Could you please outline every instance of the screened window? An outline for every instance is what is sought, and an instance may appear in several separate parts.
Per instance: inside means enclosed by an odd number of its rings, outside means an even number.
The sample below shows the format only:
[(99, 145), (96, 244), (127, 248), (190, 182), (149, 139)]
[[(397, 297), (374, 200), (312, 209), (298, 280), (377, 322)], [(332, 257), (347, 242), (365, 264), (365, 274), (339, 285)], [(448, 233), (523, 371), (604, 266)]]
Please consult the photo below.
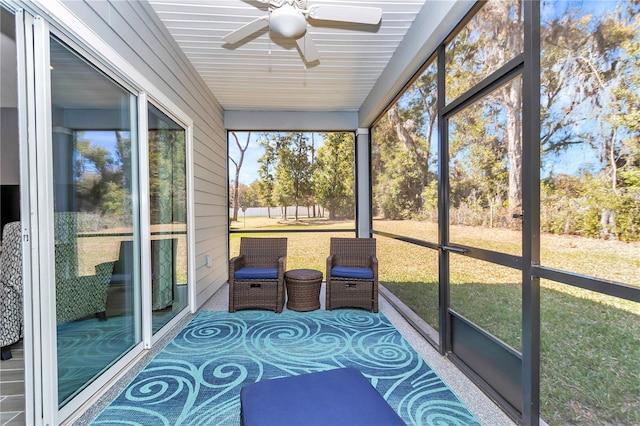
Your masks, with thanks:
[(241, 235), (248, 232), (255, 236), (279, 236), (288, 238), (287, 269), (308, 268), (324, 271), (329, 250), (329, 241), (332, 236), (354, 237), (355, 228), (354, 161), (355, 139), (353, 132), (242, 132), (230, 131), (228, 135), (229, 155), (229, 201), (230, 257), (238, 255)]
[(371, 161), (373, 224), (374, 230), (436, 242), (438, 238), (437, 226), (438, 218), (437, 149), (438, 137), (437, 126), (437, 67), (434, 59), (413, 84), (409, 85), (404, 93), (377, 122), (372, 131)]
[(231, 232), (238, 230), (258, 230), (265, 231), (326, 229), (347, 230), (355, 228), (354, 167), (354, 133), (258, 132), (240, 132), (230, 131), (229, 136), (229, 204)]

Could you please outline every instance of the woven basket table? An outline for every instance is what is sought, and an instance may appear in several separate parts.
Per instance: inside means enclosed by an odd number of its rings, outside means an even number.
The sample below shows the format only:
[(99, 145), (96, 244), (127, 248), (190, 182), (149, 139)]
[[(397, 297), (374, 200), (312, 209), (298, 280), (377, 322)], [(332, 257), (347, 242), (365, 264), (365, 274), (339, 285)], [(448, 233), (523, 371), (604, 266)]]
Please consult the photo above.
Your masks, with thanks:
[(296, 269), (285, 272), (285, 279), (288, 299), (286, 307), (289, 309), (302, 312), (315, 310), (320, 308), (320, 293), (323, 276), (321, 271), (309, 269)]

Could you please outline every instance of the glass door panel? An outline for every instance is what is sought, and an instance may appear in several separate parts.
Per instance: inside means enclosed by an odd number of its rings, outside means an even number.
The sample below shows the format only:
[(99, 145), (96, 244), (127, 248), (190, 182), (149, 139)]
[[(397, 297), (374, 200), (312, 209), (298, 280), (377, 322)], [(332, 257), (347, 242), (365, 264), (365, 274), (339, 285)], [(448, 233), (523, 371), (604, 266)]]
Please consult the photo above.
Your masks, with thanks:
[(517, 77), (456, 114), (449, 119), (449, 231), (451, 243), (522, 256), (521, 222), (522, 206), (522, 146), (521, 121), (521, 77)]
[(149, 170), (151, 244), (152, 290), (153, 333), (155, 333), (178, 313), (188, 305), (187, 249), (186, 136), (186, 130), (153, 105), (149, 104), (148, 110)]
[(502, 66), (523, 52), (524, 48), (523, 15), (523, 5), (521, 1), (513, 0), (502, 0), (487, 4), (481, 8), (446, 46), (446, 102), (449, 103), (495, 72)]
[(140, 294), (137, 276), (134, 272), (139, 243), (136, 237), (137, 223), (133, 200), (137, 179), (137, 167), (132, 159), (137, 148), (135, 135), (136, 97), (88, 63), (59, 41), (54, 38), (50, 40), (54, 198), (55, 271), (58, 369), (58, 404), (62, 406), (140, 341)]
[(448, 119), (448, 241), (444, 241), (443, 248), (448, 253), (449, 269), (448, 277), (450, 290), (448, 316), (450, 349), (456, 357), (492, 388), (502, 399), (502, 405), (518, 416), (523, 410), (522, 375), (522, 271), (522, 132), (521, 125), (522, 103), (522, 86), (521, 75), (502, 83), (496, 83), (492, 91), (471, 102)]
[(450, 275), (451, 309), (516, 350), (520, 352), (522, 348), (521, 335), (521, 313), (522, 275), (520, 271), (493, 263), (467, 257), (456, 254), (451, 254), (450, 259), (451, 274)]

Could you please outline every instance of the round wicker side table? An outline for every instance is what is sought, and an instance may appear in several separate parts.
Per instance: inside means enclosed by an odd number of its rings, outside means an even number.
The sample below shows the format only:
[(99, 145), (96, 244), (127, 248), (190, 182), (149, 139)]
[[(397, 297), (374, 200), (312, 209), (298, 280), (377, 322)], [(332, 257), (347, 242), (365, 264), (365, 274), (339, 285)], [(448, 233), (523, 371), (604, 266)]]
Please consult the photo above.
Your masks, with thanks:
[(309, 269), (296, 269), (285, 272), (285, 279), (288, 298), (286, 308), (293, 310), (302, 312), (315, 310), (320, 308), (320, 293), (323, 276), (321, 271)]

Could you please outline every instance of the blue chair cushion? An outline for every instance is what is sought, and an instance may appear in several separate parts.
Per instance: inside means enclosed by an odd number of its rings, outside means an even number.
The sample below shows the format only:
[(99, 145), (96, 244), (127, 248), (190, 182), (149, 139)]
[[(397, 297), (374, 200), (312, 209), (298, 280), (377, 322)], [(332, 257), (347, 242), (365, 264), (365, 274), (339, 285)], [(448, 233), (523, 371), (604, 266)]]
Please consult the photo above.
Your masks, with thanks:
[(276, 379), (265, 380), (242, 387), (240, 396), (242, 425), (247, 426), (300, 426), (326, 426), (381, 425), (388, 426), (405, 425), (405, 423), (371, 384), (357, 369), (349, 367)]
[(278, 268), (265, 268), (249, 267), (245, 267), (235, 271), (234, 276), (235, 279), (278, 279)]
[(338, 266), (334, 266), (331, 270), (331, 276), (336, 277), (346, 278), (363, 279), (372, 279), (374, 275), (372, 268), (352, 267)]

